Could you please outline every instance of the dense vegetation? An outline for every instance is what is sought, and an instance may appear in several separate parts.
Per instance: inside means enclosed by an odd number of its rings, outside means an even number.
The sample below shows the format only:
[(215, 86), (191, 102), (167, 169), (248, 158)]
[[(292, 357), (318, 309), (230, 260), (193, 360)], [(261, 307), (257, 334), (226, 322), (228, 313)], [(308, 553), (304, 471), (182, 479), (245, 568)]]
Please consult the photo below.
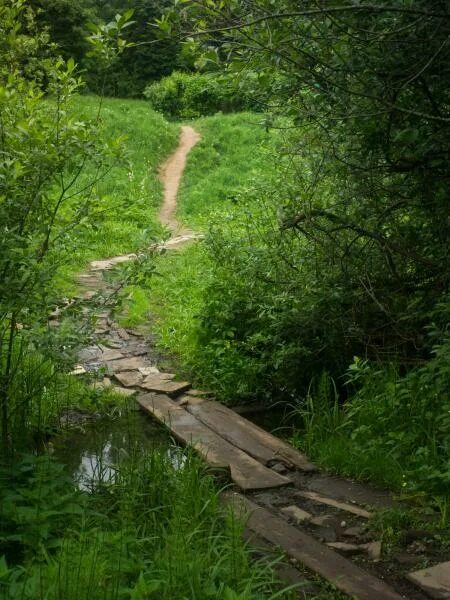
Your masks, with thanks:
[[(64, 414), (80, 408), (98, 415), (125, 413), (124, 398), (74, 379), (70, 374), (79, 348), (90, 340), (89, 319), (81, 318), (83, 311), (96, 309), (86, 301), (74, 301), (58, 328), (50, 328), (49, 313), (62, 302), (62, 292), (74, 287), (70, 277), (91, 259), (119, 252), (142, 250), (164, 233), (154, 217), (161, 193), (156, 169), (176, 142), (178, 127), (169, 124), (143, 102), (79, 97), (82, 85), (73, 60), (59, 59), (46, 31), (41, 31), (25, 3), (13, 0), (0, 4), (0, 220), (2, 232), (0, 247), (0, 570), (0, 596), (5, 599), (190, 598), (253, 598), (290, 597), (281, 591), (270, 566), (250, 562), (251, 556), (243, 541), (240, 524), (220, 505), (216, 482), (194, 457), (172, 449), (143, 446), (126, 425), (116, 464), (105, 470), (99, 467), (88, 487), (81, 487), (52, 455), (56, 435), (63, 435)], [(120, 31), (127, 21), (121, 16), (110, 30), (114, 34), (96, 40), (96, 49), (114, 58), (123, 46)], [(151, 261), (137, 261), (137, 265), (152, 270)]]
[[(47, 28), (50, 40), (56, 44), (58, 52), (66, 59), (73, 58), (84, 71), (84, 77), (88, 90), (92, 93), (123, 97), (142, 97), (143, 90), (148, 83), (170, 73), (177, 65), (186, 66), (190, 60), (182, 58), (180, 44), (176, 40), (160, 39), (155, 23), (165, 9), (172, 4), (170, 0), (160, 0), (149, 2), (142, 0), (113, 1), (93, 0), (30, 0), (29, 4), (34, 10), (35, 18), (40, 30)], [(106, 64), (90, 54), (91, 46), (87, 38), (95, 25), (107, 24), (114, 21), (116, 15), (128, 11), (133, 13), (133, 26), (127, 30), (128, 52), (117, 56)]]
[[(57, 462), (42, 453), (42, 443), (58, 431), (61, 408), (81, 405), (99, 410), (119, 399), (99, 394), (68, 376), (77, 349), (90, 334), (78, 326), (83, 305), (75, 303), (69, 318), (57, 332), (48, 326), (48, 315), (64, 293), (73, 292), (73, 275), (90, 259), (143, 249), (165, 233), (154, 217), (162, 193), (156, 169), (176, 143), (178, 129), (153, 108), (172, 118), (193, 119), (203, 139), (191, 153), (180, 193), (179, 218), (206, 237), (179, 253), (137, 262), (146, 272), (123, 288), (124, 323), (152, 322), (161, 346), (197, 384), (212, 390), (222, 402), (277, 401), (293, 408), (295, 429), (291, 439), (327, 469), (407, 492), (439, 519), (437, 525), (448, 532), (450, 499), (449, 176), (450, 81), (447, 0), (392, 0), (379, 4), (281, 0), (262, 0), (178, 3), (128, 0), (126, 4), (93, 0), (5, 0), (0, 3), (0, 395), (1, 452), (0, 507), (0, 590), (7, 598), (84, 597), (174, 598), (189, 588), (190, 598), (267, 598), (274, 590), (271, 571), (251, 568), (236, 525), (219, 509), (213, 481), (191, 456), (179, 469), (161, 452), (131, 453), (111, 481), (100, 481), (90, 495), (79, 491)], [(87, 92), (137, 97), (144, 93), (148, 100), (127, 101), (78, 95)], [(194, 63), (204, 72), (188, 73)]]
[[(189, 43), (207, 60), (245, 84), (267, 99), (265, 114), (259, 119), (273, 134), (267, 150), (276, 158), (276, 166), (248, 146), (246, 159), (256, 166), (253, 181), (242, 172), (239, 185), (229, 181), (227, 194), (220, 189), (220, 165), (233, 163), (233, 149), (207, 137), (193, 153), (182, 192), (180, 215), (198, 227), (209, 221), (204, 248), (190, 248), (183, 257), (171, 258), (162, 271), (178, 292), (161, 328), (162, 340), (202, 382), (228, 401), (257, 398), (298, 404), (299, 444), (330, 469), (435, 497), (446, 520), (449, 498), (449, 295), (448, 147), (449, 139), (447, 3), (391, 2), (381, 6), (344, 7), (313, 2), (299, 4), (285, 0), (274, 9), (271, 2), (222, 3), (220, 14), (213, 5), (195, 3), (186, 12), (175, 11), (168, 17), (166, 27), (194, 33)], [(209, 145), (206, 173), (212, 168), (211, 184), (206, 185), (200, 161)], [(191, 287), (195, 264), (199, 270), (198, 285)], [(228, 131), (229, 119), (217, 119), (223, 132)], [(154, 283), (161, 290), (168, 291), (165, 279)]]

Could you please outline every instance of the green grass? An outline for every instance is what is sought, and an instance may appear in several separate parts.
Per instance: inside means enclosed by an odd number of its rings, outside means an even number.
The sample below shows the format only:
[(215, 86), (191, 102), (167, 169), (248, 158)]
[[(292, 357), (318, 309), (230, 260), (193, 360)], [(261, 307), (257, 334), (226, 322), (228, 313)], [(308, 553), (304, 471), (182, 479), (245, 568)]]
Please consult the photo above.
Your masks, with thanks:
[[(271, 151), (273, 139), (259, 124), (260, 116), (249, 113), (242, 113), (202, 118), (192, 123), (193, 127), (201, 133), (202, 138), (189, 155), (180, 188), (178, 204), (178, 215), (183, 222), (198, 231), (205, 231), (214, 220), (227, 219), (245, 209), (246, 186), (256, 186), (262, 175), (273, 168)], [(161, 349), (176, 360), (178, 370), (198, 384), (210, 385), (215, 375), (199, 355), (198, 320), (201, 314), (205, 289), (211, 274), (212, 264), (203, 243), (199, 242), (178, 252), (169, 252), (157, 258), (156, 271), (144, 295), (141, 288), (132, 287), (128, 289), (129, 298), (123, 323), (129, 326), (146, 323), (151, 319), (151, 330), (157, 334), (158, 344)]]
[(115, 600), (119, 598), (137, 600), (261, 600), (294, 598), (289, 592), (282, 592), (271, 567), (263, 562), (254, 563), (242, 538), (242, 524), (221, 507), (215, 481), (194, 455), (155, 449), (145, 452), (137, 445), (126, 448), (128, 459), (121, 463), (113, 480), (98, 481), (91, 494), (77, 490), (60, 465), (46, 457), (26, 456), (12, 468), (0, 470), (0, 597), (6, 600)]
[[(148, 245), (151, 241), (161, 238), (163, 231), (156, 218), (157, 211), (162, 201), (162, 186), (158, 178), (158, 167), (177, 145), (180, 126), (168, 122), (160, 115), (151, 109), (146, 101), (98, 98), (93, 96), (78, 96), (73, 103), (75, 115), (82, 120), (96, 119), (100, 107), (100, 126), (104, 139), (123, 137), (124, 159), (109, 170), (98, 180), (93, 189), (94, 207), (90, 220), (95, 226), (78, 229), (75, 233), (76, 248), (64, 273), (67, 281), (73, 273), (83, 269), (88, 261), (136, 251)], [(79, 187), (99, 178), (95, 164), (88, 163), (78, 183)]]
[(236, 194), (242, 187), (259, 177), (262, 171), (268, 168), (273, 158), (266, 148), (271, 137), (260, 124), (261, 116), (250, 113), (239, 113), (202, 118), (193, 122), (193, 127), (201, 134), (202, 138), (189, 155), (180, 188), (178, 202), (178, 215), (183, 222), (195, 229), (205, 229), (214, 214), (236, 209)]

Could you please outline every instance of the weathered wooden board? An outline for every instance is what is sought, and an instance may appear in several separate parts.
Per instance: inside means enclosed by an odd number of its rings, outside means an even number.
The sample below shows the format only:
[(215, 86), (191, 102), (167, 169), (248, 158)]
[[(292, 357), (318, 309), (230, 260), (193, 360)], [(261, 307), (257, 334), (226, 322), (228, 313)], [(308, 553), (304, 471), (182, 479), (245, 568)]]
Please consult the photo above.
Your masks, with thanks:
[(225, 469), (230, 472), (231, 478), (240, 489), (247, 491), (264, 489), (283, 486), (291, 483), (289, 479), (267, 468), (238, 448), (226, 441), (182, 407), (176, 404), (166, 395), (154, 394), (138, 395), (138, 402), (142, 408), (168, 427), (176, 439), (182, 443), (194, 447), (205, 460), (212, 466)]
[(354, 514), (363, 518), (370, 518), (371, 514), (367, 511), (356, 505), (351, 504), (344, 502), (339, 501), (325, 496), (322, 496), (314, 492), (308, 491), (299, 491), (295, 495), (323, 504)]
[(188, 402), (187, 410), (223, 438), (253, 457), (260, 462), (266, 465), (271, 461), (280, 461), (285, 462), (303, 471), (312, 471), (316, 470), (313, 464), (301, 453), (284, 442), (236, 413), (232, 410), (215, 401), (204, 401), (200, 403)]
[(227, 501), (232, 505), (234, 510), (243, 516), (247, 515), (247, 527), (266, 540), (282, 549), (285, 553), (333, 584), (339, 589), (351, 597), (361, 600), (401, 600), (402, 596), (398, 594), (387, 584), (370, 574), (365, 572), (352, 562), (325, 546), (309, 535), (290, 525), (282, 518), (255, 504), (240, 494), (227, 494)]
[(407, 577), (410, 581), (417, 585), (432, 598), (438, 600), (446, 600), (450, 599), (450, 561), (407, 574)]

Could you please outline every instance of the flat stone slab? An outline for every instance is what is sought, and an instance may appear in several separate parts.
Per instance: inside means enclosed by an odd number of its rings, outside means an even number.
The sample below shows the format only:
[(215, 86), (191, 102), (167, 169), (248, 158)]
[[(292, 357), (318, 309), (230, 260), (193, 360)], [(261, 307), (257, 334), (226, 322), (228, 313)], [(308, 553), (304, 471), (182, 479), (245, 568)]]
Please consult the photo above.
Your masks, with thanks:
[(143, 380), (143, 375), (137, 371), (126, 371), (124, 372), (115, 373), (115, 378), (119, 381), (121, 385), (127, 387), (131, 387), (138, 386)]
[(146, 377), (150, 375), (155, 375), (160, 373), (160, 372), (157, 367), (151, 366), (147, 366), (149, 367), (141, 367), (138, 369), (140, 373)]
[(303, 510), (296, 506), (287, 506), (289, 507), (281, 508), (281, 512), (298, 523), (300, 524), (306, 522), (310, 520), (312, 516), (309, 512)]
[(177, 440), (183, 444), (192, 446), (204, 459), (207, 463), (216, 468), (223, 469), (229, 472), (234, 483), (243, 490), (248, 491), (278, 487), (291, 484), (289, 479), (270, 470), (248, 455), (219, 436), (182, 407), (174, 403), (168, 396), (159, 394), (139, 395), (137, 401), (144, 410), (153, 416), (160, 422), (166, 425)]
[(129, 340), (130, 338), (130, 336), (127, 331), (123, 328), (118, 328), (115, 330), (119, 337), (124, 340)]
[(215, 401), (210, 400), (198, 403), (190, 402), (186, 409), (219, 435), (263, 464), (266, 465), (273, 461), (286, 463), (303, 471), (316, 471), (315, 466), (301, 453), (283, 441), (262, 429), (223, 405)]
[(92, 261), (90, 264), (91, 271), (99, 271), (106, 270), (110, 269), (116, 265), (125, 262), (136, 259), (136, 254), (129, 254), (127, 255), (119, 256), (104, 260)]
[(359, 545), (342, 542), (328, 542), (327, 546), (337, 551), (349, 556), (362, 553), (365, 550)]
[(112, 349), (105, 346), (100, 346), (101, 350), (101, 359), (104, 361), (111, 361), (119, 359), (124, 358), (124, 356), (122, 352), (116, 349)]
[(81, 349), (78, 353), (78, 359), (83, 362), (87, 362), (96, 361), (100, 360), (102, 355), (102, 349), (98, 346), (90, 346)]
[(408, 579), (419, 587), (433, 599), (442, 600), (446, 600), (450, 599), (450, 561), (449, 561), (424, 569), (407, 574)]
[(302, 491), (298, 491), (296, 495), (310, 500), (336, 508), (340, 510), (348, 512), (367, 519), (371, 517), (370, 513), (364, 509), (355, 505), (339, 501), (328, 497), (322, 496), (314, 492)]
[(169, 396), (174, 397), (181, 394), (190, 388), (191, 384), (188, 382), (171, 381), (172, 374), (159, 373), (147, 376), (139, 385), (143, 389), (157, 393), (166, 394)]
[(371, 574), (365, 572), (352, 562), (316, 540), (311, 536), (294, 527), (278, 516), (255, 504), (240, 494), (227, 494), (228, 501), (237, 513), (247, 517), (247, 527), (272, 544), (280, 548), (288, 555), (330, 582), (340, 590), (352, 597), (361, 600), (400, 600), (404, 598), (384, 582)]
[(129, 358), (125, 358), (114, 360), (108, 362), (108, 366), (110, 366), (114, 373), (128, 371), (138, 370), (140, 368), (146, 366), (144, 360), (140, 357), (131, 357)]

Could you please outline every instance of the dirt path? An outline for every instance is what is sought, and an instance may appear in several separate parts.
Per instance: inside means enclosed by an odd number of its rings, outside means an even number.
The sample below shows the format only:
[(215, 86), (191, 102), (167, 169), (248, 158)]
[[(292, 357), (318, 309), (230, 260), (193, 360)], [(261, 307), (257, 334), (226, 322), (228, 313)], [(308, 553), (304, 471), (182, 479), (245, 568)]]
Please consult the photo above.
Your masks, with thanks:
[(164, 187), (164, 200), (159, 215), (159, 220), (171, 230), (172, 236), (192, 234), (191, 230), (184, 228), (182, 224), (178, 221), (175, 215), (177, 206), (177, 196), (181, 178), (186, 165), (187, 155), (196, 144), (200, 141), (201, 137), (199, 133), (189, 126), (182, 126), (179, 144), (176, 150), (161, 167), (160, 172), (160, 177)]

